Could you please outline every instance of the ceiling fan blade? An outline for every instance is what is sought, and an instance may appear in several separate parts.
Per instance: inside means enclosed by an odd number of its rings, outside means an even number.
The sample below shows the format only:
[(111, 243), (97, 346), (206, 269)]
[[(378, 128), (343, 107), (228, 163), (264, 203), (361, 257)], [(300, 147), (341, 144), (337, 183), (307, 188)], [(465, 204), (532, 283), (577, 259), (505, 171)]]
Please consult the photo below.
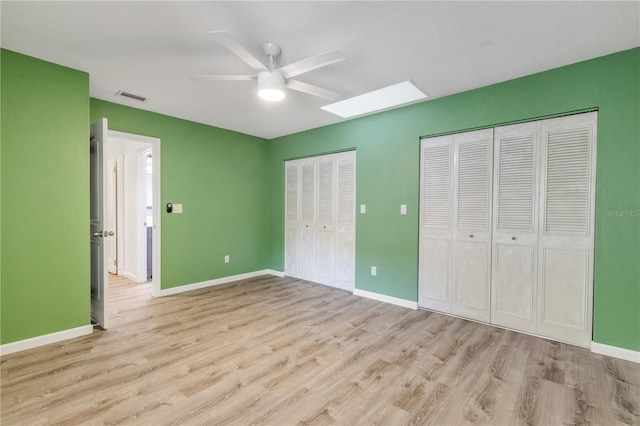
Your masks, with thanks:
[(291, 78), (304, 73), (335, 63), (345, 60), (346, 58), (339, 50), (333, 50), (319, 54), (282, 67), (278, 69), (286, 78)]
[(258, 71), (265, 71), (269, 69), (250, 52), (235, 40), (226, 31), (221, 30), (217, 31), (210, 31), (209, 34), (213, 35), (216, 41), (223, 45), (225, 47), (254, 69)]
[(306, 83), (302, 82), (298, 80), (287, 80), (286, 85), (287, 88), (308, 94), (323, 98), (329, 100), (333, 100), (337, 99), (340, 95), (338, 93)]
[(257, 76), (255, 75), (189, 75), (188, 78), (194, 81), (236, 81), (255, 80)]

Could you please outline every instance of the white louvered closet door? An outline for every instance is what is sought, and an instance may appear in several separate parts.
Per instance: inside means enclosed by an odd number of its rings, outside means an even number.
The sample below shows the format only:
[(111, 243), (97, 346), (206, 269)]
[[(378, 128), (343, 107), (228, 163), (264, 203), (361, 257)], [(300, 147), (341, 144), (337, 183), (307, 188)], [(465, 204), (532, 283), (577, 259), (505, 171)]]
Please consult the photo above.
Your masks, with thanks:
[(355, 283), (355, 151), (285, 161), (285, 274), (291, 276), (353, 291)]
[(597, 125), (597, 112), (546, 120), (542, 122), (542, 144), (541, 186), (543, 195), (540, 200), (541, 216), (539, 242), (538, 316), (538, 334), (587, 347), (591, 343), (594, 242), (595, 172)]
[(535, 315), (536, 304), (537, 248), (538, 239), (537, 224), (538, 191), (537, 186), (539, 137), (540, 133), (540, 122), (534, 122), (495, 128), (494, 165), (494, 199), (492, 261), (492, 308), (491, 323), (515, 329), (534, 333), (536, 329)]
[(298, 264), (299, 277), (305, 279), (314, 280), (316, 272), (316, 227), (315, 223), (316, 203), (316, 162), (307, 158), (300, 161), (300, 206)]
[(288, 161), (285, 165), (285, 258), (284, 265), (285, 273), (295, 276), (298, 275), (299, 242), (299, 167), (297, 163)]
[(316, 269), (318, 277), (320, 281), (332, 280), (335, 276), (336, 268), (336, 240), (335, 217), (336, 191), (336, 180), (335, 159), (331, 156), (325, 156), (320, 158), (317, 164), (317, 180), (318, 184), (317, 197), (316, 244)]
[(453, 199), (453, 286), (452, 313), (484, 322), (490, 322), (491, 246), (491, 212), (493, 142), (493, 128), (478, 131), (463, 133), (455, 135)]
[(338, 287), (351, 291), (355, 289), (355, 186), (356, 159), (355, 150), (339, 155), (336, 161), (337, 177), (337, 194), (335, 231), (336, 245), (335, 280), (334, 284)]
[(452, 297), (451, 284), (452, 267), (453, 207), (453, 166), (454, 134), (421, 140), (421, 198), (419, 241), (419, 306), (426, 308), (450, 313)]

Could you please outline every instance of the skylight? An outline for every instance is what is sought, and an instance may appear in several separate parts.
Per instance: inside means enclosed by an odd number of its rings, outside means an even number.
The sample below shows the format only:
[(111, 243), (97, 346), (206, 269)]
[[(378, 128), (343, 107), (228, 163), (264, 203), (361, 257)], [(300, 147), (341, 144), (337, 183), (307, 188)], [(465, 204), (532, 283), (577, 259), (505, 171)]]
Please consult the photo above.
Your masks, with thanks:
[(418, 100), (427, 98), (427, 96), (409, 81), (406, 81), (376, 90), (357, 96), (321, 107), (322, 109), (339, 116), (343, 118), (349, 118), (368, 113), (382, 110), (412, 102)]

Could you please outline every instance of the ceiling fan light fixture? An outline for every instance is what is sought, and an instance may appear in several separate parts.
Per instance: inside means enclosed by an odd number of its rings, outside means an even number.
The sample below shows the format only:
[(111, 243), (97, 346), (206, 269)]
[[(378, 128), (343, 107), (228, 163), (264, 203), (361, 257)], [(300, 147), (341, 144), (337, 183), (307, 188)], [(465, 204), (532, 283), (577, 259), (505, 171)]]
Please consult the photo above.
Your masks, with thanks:
[(283, 75), (277, 72), (271, 71), (263, 71), (258, 74), (258, 96), (263, 99), (270, 102), (280, 101), (285, 98), (285, 80)]

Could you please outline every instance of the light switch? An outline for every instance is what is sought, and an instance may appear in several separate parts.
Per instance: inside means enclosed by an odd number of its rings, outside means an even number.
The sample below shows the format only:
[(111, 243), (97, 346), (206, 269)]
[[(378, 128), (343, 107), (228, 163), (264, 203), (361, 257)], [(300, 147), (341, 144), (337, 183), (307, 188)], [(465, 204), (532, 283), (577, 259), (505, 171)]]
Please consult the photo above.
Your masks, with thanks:
[(229, 255), (225, 255), (224, 258), (224, 263), (229, 263), (230, 261), (230, 257)]
[(402, 204), (400, 210), (400, 214), (402, 215), (406, 215), (407, 213), (407, 206), (406, 204)]
[(377, 267), (375, 266), (371, 266), (371, 274), (372, 276), (376, 276), (377, 274)]
[(360, 207), (360, 212), (361, 214), (365, 214), (366, 212), (366, 206), (365, 204), (361, 204)]
[(183, 213), (182, 204), (175, 204), (174, 202), (173, 207), (173, 213)]

